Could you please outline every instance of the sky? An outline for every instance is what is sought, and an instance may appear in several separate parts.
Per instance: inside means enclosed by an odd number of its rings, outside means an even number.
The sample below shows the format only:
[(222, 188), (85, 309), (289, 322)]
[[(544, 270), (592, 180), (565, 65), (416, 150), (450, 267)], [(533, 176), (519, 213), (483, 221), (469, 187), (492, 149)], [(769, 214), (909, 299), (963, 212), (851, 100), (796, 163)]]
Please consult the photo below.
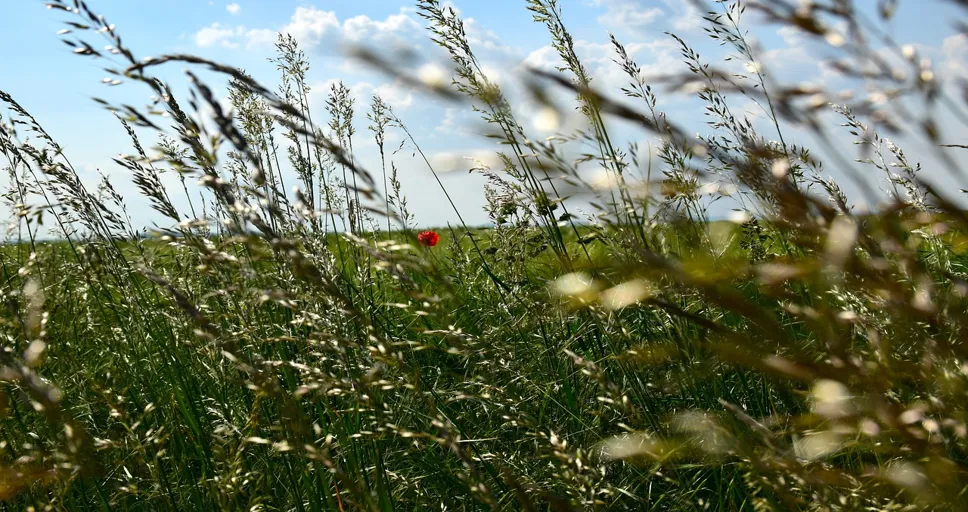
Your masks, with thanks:
[[(493, 163), (497, 145), (481, 135), (486, 129), (467, 105), (450, 103), (395, 81), (346, 56), (344, 49), (358, 44), (385, 54), (407, 46), (421, 57), (408, 65), (421, 77), (447, 70), (445, 55), (430, 42), (425, 21), (417, 15), (414, 3), (397, 0), (338, 1), (332, 0), (163, 0), (88, 0), (88, 5), (107, 19), (138, 57), (187, 52), (239, 67), (273, 90), (279, 84), (272, 58), (276, 33), (291, 33), (306, 52), (310, 62), (311, 106), (317, 118), (325, 118), (325, 97), (331, 84), (343, 80), (357, 100), (357, 159), (374, 172), (380, 164), (365, 116), (371, 95), (378, 94), (393, 107), (435, 165), (463, 216), (471, 224), (485, 224), (483, 177), (467, 172), (470, 157)], [(136, 83), (109, 88), (100, 82), (106, 76), (99, 62), (72, 54), (56, 34), (67, 17), (44, 7), (43, 0), (1, 0), (0, 5), (0, 87), (31, 112), (60, 143), (86, 183), (95, 186), (99, 173), (107, 175), (127, 200), (129, 216), (142, 227), (161, 220), (139, 196), (126, 171), (111, 160), (120, 153), (134, 152), (121, 124), (91, 99), (98, 96), (139, 106), (147, 103), (151, 93)], [(671, 31), (683, 37), (705, 58), (716, 64), (728, 52), (703, 34), (701, 17), (683, 0), (559, 0), (563, 15), (580, 55), (598, 87), (616, 93), (627, 81), (613, 58), (607, 35), (612, 32), (627, 48), (648, 76), (685, 70), (675, 42), (664, 32)], [(504, 86), (519, 118), (532, 137), (547, 137), (556, 131), (540, 121), (536, 107), (515, 84), (516, 74), (529, 67), (551, 70), (560, 64), (545, 27), (532, 21), (524, 0), (452, 0), (466, 23), (470, 40), (489, 77)], [(888, 32), (901, 44), (911, 44), (931, 62), (940, 79), (951, 82), (968, 77), (968, 39), (957, 31), (953, 22), (966, 19), (965, 13), (940, 0), (902, 0), (895, 20), (887, 25)], [(762, 59), (770, 75), (782, 83), (808, 82), (824, 85), (845, 85), (817, 58), (831, 55), (791, 29), (754, 25), (750, 34), (764, 50)], [(393, 157), (418, 225), (441, 225), (457, 218), (420, 158), (405, 150)], [(697, 133), (710, 133), (695, 100), (658, 90), (659, 107)], [(183, 65), (170, 65), (159, 73), (181, 96), (187, 91)], [(965, 144), (968, 131), (941, 111), (947, 143)], [(746, 99), (738, 96), (734, 104), (769, 135), (765, 115)], [(617, 122), (613, 126), (619, 140), (647, 143), (649, 137)], [(927, 158), (924, 172), (944, 185), (958, 185)], [(791, 136), (809, 144), (805, 133), (791, 126)], [(402, 134), (390, 134), (387, 146), (396, 148)], [(911, 139), (908, 155), (918, 155), (918, 141)], [(856, 2), (873, 10), (874, 0)], [(567, 119), (557, 130), (573, 127)], [(843, 152), (857, 152), (847, 143)]]

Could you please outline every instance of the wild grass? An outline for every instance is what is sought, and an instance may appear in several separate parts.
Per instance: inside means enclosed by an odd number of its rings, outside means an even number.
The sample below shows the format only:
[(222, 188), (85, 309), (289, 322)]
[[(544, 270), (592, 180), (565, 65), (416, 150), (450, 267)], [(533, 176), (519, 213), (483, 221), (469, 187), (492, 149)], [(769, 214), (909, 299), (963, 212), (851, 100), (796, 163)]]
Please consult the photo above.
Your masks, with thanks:
[[(106, 177), (95, 190), (83, 182), (64, 151), (25, 107), (1, 91), (0, 144), (10, 185), (3, 198), (15, 217), (9, 243), (0, 249), (0, 330), (0, 504), (4, 509), (95, 510), (962, 510), (966, 506), (968, 354), (962, 322), (968, 318), (968, 219), (960, 198), (931, 186), (930, 175), (879, 131), (905, 128), (928, 141), (942, 173), (962, 176), (957, 147), (941, 147), (943, 129), (929, 113), (903, 111), (904, 101), (964, 112), (964, 101), (909, 49), (899, 48), (849, 1), (794, 3), (778, 0), (719, 2), (702, 6), (709, 33), (752, 70), (744, 77), (708, 64), (680, 37), (683, 73), (649, 78), (614, 36), (615, 61), (630, 79), (623, 91), (598, 91), (579, 58), (557, 1), (528, 0), (525, 5), (565, 63), (559, 73), (534, 72), (529, 78), (537, 102), (578, 107), (588, 129), (543, 140), (531, 139), (499, 85), (485, 74), (458, 14), (435, 0), (416, 3), (432, 37), (454, 60), (453, 84), (427, 84), (372, 53), (358, 56), (426, 90), (475, 108), (503, 144), (502, 169), (484, 169), (490, 228), (469, 227), (439, 178), (457, 224), (438, 227), (440, 246), (421, 247), (402, 187), (404, 164), (433, 167), (405, 122), (380, 98), (359, 106), (344, 84), (333, 85), (324, 113), (309, 111), (306, 56), (292, 37), (280, 34), (277, 44), (278, 89), (261, 85), (239, 70), (185, 54), (143, 59), (123, 44), (118, 30), (83, 1), (49, 0), (70, 27), (61, 37), (81, 57), (96, 59), (118, 81), (147, 88), (154, 102), (144, 109), (99, 100), (127, 130), (133, 145), (115, 163), (128, 170), (142, 197), (122, 197)], [(785, 136), (787, 126), (805, 126), (823, 134), (831, 96), (821, 89), (775, 84), (742, 26), (747, 9), (838, 48), (842, 73), (861, 76), (896, 101), (861, 100), (837, 108), (854, 138), (892, 185), (880, 207), (862, 216), (811, 152)], [(706, 105), (709, 133), (692, 138), (662, 111), (659, 87), (695, 92)], [(147, 200), (169, 225), (148, 235), (125, 214), (126, 203)], [(189, 66), (190, 97), (179, 99), (153, 72), (174, 63)], [(775, 133), (761, 134), (730, 106), (739, 94), (760, 105)], [(353, 144), (374, 136), (382, 168), (362, 169)], [(616, 140), (619, 118), (653, 140), (648, 150)], [(734, 200), (742, 218), (712, 222), (710, 204)], [(201, 83), (198, 68), (230, 78), (225, 94)], [(903, 55), (899, 69), (881, 58), (881, 47)], [(848, 178), (855, 165), (828, 152)], [(420, 158), (402, 160), (393, 149), (406, 146)], [(589, 180), (587, 166), (601, 167), (605, 179)], [(580, 218), (576, 205), (592, 204), (593, 213)], [(40, 241), (52, 229), (59, 241)]]

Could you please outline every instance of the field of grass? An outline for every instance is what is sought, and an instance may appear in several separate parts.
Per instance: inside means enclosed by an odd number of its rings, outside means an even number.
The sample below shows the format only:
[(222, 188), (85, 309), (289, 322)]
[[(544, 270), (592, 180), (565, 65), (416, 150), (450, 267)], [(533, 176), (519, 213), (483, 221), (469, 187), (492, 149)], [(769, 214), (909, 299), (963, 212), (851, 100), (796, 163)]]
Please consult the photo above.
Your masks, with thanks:
[[(855, 216), (844, 194), (805, 149), (761, 137), (730, 113), (722, 93), (739, 83), (766, 84), (762, 74), (725, 79), (680, 41), (717, 137), (689, 138), (661, 112), (646, 79), (616, 40), (616, 63), (629, 74), (628, 104), (591, 89), (554, 1), (526, 2), (566, 63), (560, 82), (546, 75), (547, 93), (579, 104), (613, 187), (592, 186), (561, 148), (579, 137), (542, 142), (527, 139), (498, 87), (486, 79), (466, 42), (459, 16), (433, 0), (417, 2), (430, 31), (455, 60), (454, 85), (425, 84), (430, 92), (464, 96), (483, 113), (506, 144), (506, 170), (485, 170), (491, 227), (438, 226), (439, 244), (426, 246), (413, 225), (388, 146), (385, 169), (361, 169), (352, 153), (353, 138), (375, 136), (381, 155), (390, 132), (420, 153), (419, 142), (378, 96), (370, 107), (366, 134), (351, 131), (356, 108), (343, 85), (333, 88), (323, 126), (311, 124), (305, 93), (305, 58), (293, 39), (281, 36), (277, 46), (283, 85), (276, 94), (237, 70), (183, 55), (143, 61), (124, 45), (112, 25), (78, 2), (51, 0), (76, 31), (64, 37), (77, 51), (158, 94), (165, 120), (131, 107), (112, 107), (132, 137), (131, 156), (118, 157), (144, 195), (123, 199), (109, 184), (87, 187), (39, 121), (1, 90), (0, 150), (10, 182), (4, 201), (20, 219), (0, 253), (0, 510), (818, 510), (964, 510), (968, 505), (968, 346), (968, 217), (957, 199), (933, 188), (918, 165), (846, 107), (839, 110), (898, 190), (876, 212)], [(230, 78), (234, 118), (218, 108), (217, 93), (196, 81), (190, 113), (151, 72), (167, 62), (207, 68)], [(646, 178), (631, 170), (637, 153), (610, 141), (609, 131), (616, 117), (636, 123), (654, 143), (656, 167)], [(777, 128), (815, 112), (798, 91), (755, 88)], [(754, 60), (738, 22), (746, 2), (710, 5), (710, 33)], [(832, 23), (852, 20), (852, 10), (777, 10), (779, 20), (829, 42)], [(171, 226), (144, 236), (123, 213), (129, 200), (149, 201)], [(738, 190), (744, 218), (709, 221), (710, 188)], [(170, 197), (200, 190), (209, 202), (201, 219), (179, 210)], [(569, 211), (568, 189), (595, 205), (596, 215), (582, 220)], [(112, 44), (115, 61), (104, 60), (93, 42), (103, 36)], [(924, 74), (908, 94), (937, 97)], [(184, 192), (161, 184), (168, 172), (187, 178)], [(296, 194), (283, 187), (283, 173), (298, 180)], [(847, 45), (859, 61), (868, 49)], [(39, 240), (51, 228), (58, 241)]]

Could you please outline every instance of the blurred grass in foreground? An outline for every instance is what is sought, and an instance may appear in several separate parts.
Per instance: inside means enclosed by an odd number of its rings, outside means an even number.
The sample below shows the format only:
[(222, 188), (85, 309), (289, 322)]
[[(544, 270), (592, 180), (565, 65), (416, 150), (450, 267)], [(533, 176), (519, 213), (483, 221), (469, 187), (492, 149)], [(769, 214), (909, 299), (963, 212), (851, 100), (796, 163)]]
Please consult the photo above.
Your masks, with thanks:
[[(423, 83), (372, 54), (359, 55), (408, 83), (474, 105), (503, 144), (500, 170), (483, 168), (491, 228), (440, 227), (441, 243), (432, 249), (418, 245), (392, 147), (407, 146), (422, 157), (418, 139), (378, 96), (365, 113), (383, 168), (362, 170), (353, 154), (358, 108), (344, 84), (333, 85), (324, 117), (307, 112), (306, 58), (291, 36), (277, 39), (280, 87), (274, 92), (233, 68), (183, 54), (140, 60), (110, 24), (82, 2), (51, 1), (70, 26), (62, 36), (78, 55), (103, 63), (114, 79), (148, 87), (155, 99), (144, 110), (100, 100), (130, 133), (133, 153), (115, 160), (131, 174), (143, 197), (122, 198), (107, 179), (91, 191), (37, 119), (5, 92), (0, 144), (10, 182), (4, 199), (18, 218), (0, 255), (3, 350), (0, 354), (0, 498), (9, 509), (126, 510), (472, 510), (858, 510), (965, 509), (968, 364), (966, 344), (968, 217), (955, 197), (931, 187), (920, 165), (877, 131), (906, 129), (928, 140), (945, 172), (964, 172), (930, 116), (912, 120), (901, 100), (964, 110), (964, 101), (909, 49), (899, 49), (905, 73), (896, 73), (867, 42), (873, 21), (861, 19), (850, 1), (790, 4), (781, 0), (705, 4), (708, 32), (749, 65), (746, 76), (706, 65), (682, 38), (683, 74), (648, 78), (614, 37), (615, 62), (630, 78), (623, 102), (593, 88), (554, 0), (528, 0), (527, 7), (548, 33), (564, 64), (560, 74), (533, 73), (533, 93), (548, 108), (574, 100), (588, 129), (539, 142), (528, 138), (499, 87), (483, 74), (457, 13), (433, 0), (418, 1), (418, 11), (454, 62), (453, 84)], [(894, 102), (863, 100), (838, 108), (852, 137), (873, 156), (863, 163), (884, 173), (892, 187), (879, 210), (861, 217), (811, 153), (783, 137), (787, 122), (816, 128), (830, 98), (823, 89), (773, 84), (739, 23), (747, 8), (837, 49), (841, 73), (862, 75)], [(663, 113), (652, 85), (699, 92), (713, 136), (690, 137)], [(729, 110), (728, 93), (756, 100), (780, 139), (771, 141)], [(146, 238), (124, 213), (126, 200), (147, 200), (171, 225)], [(187, 64), (192, 93), (184, 107), (152, 70), (171, 63)], [(616, 118), (630, 121), (655, 141), (651, 154), (611, 140)], [(230, 77), (231, 116), (192, 71), (200, 67)], [(709, 207), (727, 189), (739, 212), (731, 221), (709, 221)], [(595, 210), (582, 219), (574, 211), (579, 198)], [(62, 241), (37, 241), (47, 227)], [(590, 162), (603, 174), (589, 183)], [(885, 22), (894, 3), (881, 2)]]

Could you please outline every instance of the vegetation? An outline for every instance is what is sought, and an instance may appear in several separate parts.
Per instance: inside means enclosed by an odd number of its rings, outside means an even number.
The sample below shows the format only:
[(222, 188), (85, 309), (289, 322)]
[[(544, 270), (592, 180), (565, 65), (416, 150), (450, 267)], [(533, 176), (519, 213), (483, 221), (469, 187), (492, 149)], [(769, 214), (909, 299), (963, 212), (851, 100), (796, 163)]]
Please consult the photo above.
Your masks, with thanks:
[[(963, 343), (968, 315), (968, 218), (958, 197), (932, 187), (921, 166), (877, 130), (907, 130), (925, 139), (945, 172), (963, 176), (956, 148), (946, 147), (931, 105), (961, 114), (965, 101), (909, 48), (899, 48), (847, 0), (808, 3), (780, 0), (717, 2), (703, 7), (709, 35), (733, 50), (747, 76), (707, 64), (681, 39), (684, 74), (648, 78), (614, 37), (615, 62), (629, 77), (622, 101), (594, 89), (554, 0), (526, 0), (565, 64), (560, 73), (533, 73), (534, 96), (550, 110), (574, 103), (587, 121), (586, 129), (540, 141), (529, 138), (500, 87), (483, 73), (458, 14), (434, 0), (417, 3), (434, 40), (453, 57), (453, 84), (426, 84), (374, 54), (361, 57), (448, 99), (469, 101), (503, 141), (502, 169), (485, 169), (490, 228), (438, 227), (440, 240), (415, 232), (393, 150), (399, 142), (420, 155), (419, 139), (379, 96), (368, 107), (366, 132), (355, 130), (364, 116), (343, 84), (332, 87), (325, 115), (308, 112), (307, 59), (291, 36), (277, 41), (278, 90), (272, 91), (238, 70), (184, 54), (142, 59), (123, 44), (116, 28), (80, 0), (48, 0), (70, 26), (62, 36), (79, 56), (101, 61), (117, 80), (145, 86), (156, 98), (145, 110), (100, 100), (131, 134), (131, 155), (116, 159), (170, 227), (146, 237), (125, 214), (125, 200), (106, 179), (92, 191), (39, 121), (5, 92), (0, 142), (10, 186), (3, 198), (17, 216), (12, 242), (0, 250), (3, 348), (0, 363), (0, 507), (13, 510), (480, 510), (964, 510), (968, 501), (968, 344)], [(830, 99), (822, 89), (774, 84), (740, 26), (748, 9), (838, 50), (840, 72), (865, 78), (874, 93), (837, 108), (853, 138), (871, 155), (861, 163), (885, 173), (892, 186), (881, 207), (862, 216), (809, 151), (783, 135), (792, 124), (821, 131)], [(693, 90), (705, 104), (710, 134), (692, 138), (663, 113), (655, 89)], [(172, 63), (188, 65), (192, 96), (183, 104), (153, 72)], [(764, 136), (731, 108), (726, 95), (756, 101), (777, 133)], [(197, 76), (199, 68), (230, 78), (231, 114)], [(374, 136), (383, 167), (363, 170), (354, 156), (354, 141)], [(649, 150), (615, 141), (614, 124), (622, 118), (654, 141)], [(713, 201), (734, 201), (743, 218), (712, 222), (707, 212)], [(597, 210), (585, 219), (574, 213), (585, 200)], [(163, 186), (167, 172), (180, 177), (181, 189)], [(174, 195), (184, 193), (191, 212), (175, 207)], [(40, 242), (44, 229), (53, 229), (60, 241)], [(589, 179), (587, 166), (601, 167), (604, 179)]]

